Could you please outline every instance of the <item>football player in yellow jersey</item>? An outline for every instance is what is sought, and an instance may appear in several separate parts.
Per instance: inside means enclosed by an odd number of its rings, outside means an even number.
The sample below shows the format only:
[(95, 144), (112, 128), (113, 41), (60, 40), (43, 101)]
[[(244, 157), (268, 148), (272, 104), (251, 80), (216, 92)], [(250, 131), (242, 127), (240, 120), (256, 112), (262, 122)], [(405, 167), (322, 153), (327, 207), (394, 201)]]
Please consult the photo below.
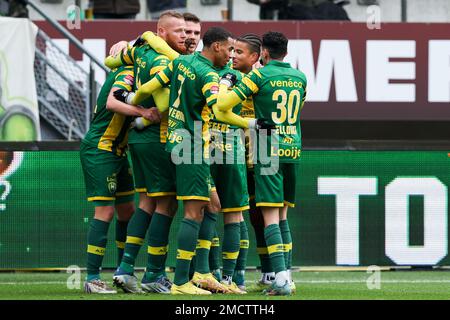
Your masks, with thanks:
[[(234, 69), (246, 74), (250, 73), (253, 69), (254, 65), (258, 63), (260, 57), (261, 47), (261, 39), (256, 34), (246, 34), (236, 39), (234, 46), (234, 51), (232, 59)], [(241, 291), (246, 291), (245, 280), (245, 274), (246, 262), (249, 245), (249, 237), (247, 227), (242, 212), (240, 212), (240, 249), (236, 264), (233, 280)], [(242, 103), (241, 116), (247, 118), (254, 118), (254, 111), (253, 100), (251, 97)], [(250, 180), (248, 186), (248, 190), (250, 191), (254, 190), (254, 185), (253, 187)], [(251, 220), (252, 219), (251, 215), (255, 213), (251, 210), (249, 210)], [(252, 199), (250, 199), (250, 204), (252, 209)], [(255, 194), (249, 192), (250, 196)], [(253, 209), (254, 207), (254, 200), (253, 202)]]
[[(182, 56), (177, 59), (167, 68), (156, 76), (158, 81), (151, 80), (138, 90), (135, 96), (129, 95), (124, 100), (130, 103), (138, 103), (148, 95), (158, 88), (171, 81), (171, 107), (168, 145), (168, 151), (174, 150), (182, 141), (174, 136), (180, 133), (176, 130), (180, 127), (187, 128), (192, 131), (194, 126), (193, 120), (201, 118), (204, 123), (203, 128), (206, 128), (208, 117), (204, 118), (210, 112), (205, 108), (206, 102), (209, 108), (215, 104), (215, 95), (217, 91), (217, 83), (218, 77), (213, 68), (223, 68), (229, 59), (229, 52), (232, 48), (229, 43), (229, 33), (222, 28), (210, 28), (203, 38), (205, 45), (202, 54), (196, 53), (192, 56)], [(177, 266), (172, 293), (177, 294), (182, 293), (201, 294), (205, 291), (194, 290), (188, 280), (186, 267), (195, 252), (195, 244), (194, 239), (198, 237), (200, 226), (197, 221), (202, 221), (201, 209), (208, 204), (210, 192), (208, 182), (210, 178), (208, 160), (199, 164), (186, 164), (190, 170), (184, 170), (183, 163), (177, 165), (176, 169), (177, 191), (178, 198), (185, 201), (185, 217), (179, 231), (179, 247), (177, 259)], [(202, 147), (207, 146), (209, 140), (205, 137), (202, 141)], [(192, 151), (188, 154), (193, 156), (198, 154)], [(177, 113), (180, 107), (184, 114)], [(197, 97), (206, 96), (202, 101)], [(188, 69), (184, 64), (191, 65)], [(179, 99), (180, 91), (183, 98)], [(205, 111), (200, 114), (200, 108)], [(186, 77), (178, 73), (185, 73)]]
[[(261, 208), (263, 214), (265, 226), (264, 233), (272, 266), (275, 272), (275, 280), (265, 294), (272, 295), (288, 295), (292, 293), (291, 280), (287, 271), (290, 267), (291, 259), (292, 241), (287, 218), (287, 208), (295, 206), (297, 173), (301, 147), (300, 113), (305, 103), (307, 80), (304, 74), (283, 61), (287, 53), (288, 40), (283, 34), (276, 32), (269, 32), (263, 35), (262, 54), (264, 67), (249, 74), (228, 94), (228, 88), (234, 84), (236, 79), (233, 74), (222, 76), (219, 96), (215, 111), (227, 113), (232, 113), (232, 108), (251, 96), (255, 99), (255, 114), (262, 119), (251, 121), (232, 114), (234, 124), (243, 127), (256, 127), (273, 125), (272, 136), (266, 135), (258, 135), (258, 146), (264, 148), (258, 153), (260, 157), (255, 164), (255, 172), (256, 206)], [(261, 158), (261, 152), (270, 151), (264, 155), (266, 159)]]
[[(252, 152), (254, 141), (251, 141), (251, 135), (249, 129), (245, 130), (247, 166), (247, 182), (250, 201), (249, 217), (254, 229), (256, 240), (257, 250), (261, 265), (261, 279), (258, 281), (255, 290), (260, 291), (266, 289), (270, 286), (275, 275), (271, 265), (264, 236), (264, 222), (260, 208), (255, 207), (254, 166), (252, 160), (253, 154)], [(241, 37), (236, 40), (233, 60), (233, 68), (247, 74), (255, 68), (262, 67), (259, 63), (262, 42), (259, 36), (248, 34)], [(245, 266), (244, 260), (242, 247), (239, 255), (235, 274), (233, 278), (239, 288), (244, 289), (243, 266)], [(242, 103), (241, 117), (250, 119), (255, 118), (255, 111), (252, 96)], [(240, 237), (245, 236), (243, 232)]]
[[(171, 283), (165, 275), (165, 264), (168, 248), (168, 236), (173, 217), (176, 213), (177, 203), (175, 197), (175, 185), (170, 176), (170, 155), (164, 151), (167, 126), (167, 113), (160, 124), (155, 123), (139, 130), (137, 126), (131, 131), (129, 141), (135, 176), (135, 182), (136, 190), (140, 193), (139, 208), (129, 225), (126, 244), (123, 259), (114, 276), (114, 283), (126, 292), (140, 292), (134, 272), (135, 259), (143, 242), (148, 228), (148, 261), (145, 275), (141, 284), (142, 289), (147, 292), (170, 293)], [(136, 71), (136, 89), (153, 78), (158, 71), (166, 67), (169, 62), (168, 58), (156, 52), (150, 47), (144, 43), (127, 50), (125, 54), (121, 54), (117, 57), (109, 57), (105, 60), (108, 66), (113, 66), (117, 63), (133, 63)], [(173, 11), (166, 11), (161, 16), (158, 22), (158, 35), (163, 39), (173, 48), (179, 52), (185, 52), (185, 24), (183, 15)], [(153, 95), (143, 102), (143, 106), (150, 107), (155, 105), (159, 108), (163, 99), (167, 105), (169, 89), (163, 89), (166, 95), (160, 99)]]
[[(227, 290), (224, 286), (219, 283), (221, 276), (213, 277), (209, 270), (214, 270), (215, 274), (220, 274), (220, 265), (221, 259), (220, 244), (217, 232), (212, 236), (210, 231), (216, 223), (217, 217), (215, 213), (220, 212), (220, 200), (213, 186), (210, 196), (210, 203), (205, 209), (206, 214), (201, 226), (200, 233), (200, 237), (196, 252), (196, 255), (191, 267), (191, 271), (194, 283), (213, 292), (226, 292)], [(186, 36), (187, 34), (186, 45), (187, 53), (191, 54), (195, 52), (200, 41), (201, 29), (201, 24), (199, 18), (193, 14), (189, 13), (183, 14), (186, 24)], [(150, 32), (145, 32), (141, 38), (147, 40), (153, 47), (158, 52), (174, 59), (180, 55), (169, 46), (158, 39), (155, 44), (155, 35)], [(120, 42), (113, 47), (114, 52), (119, 52), (123, 49), (127, 42)], [(146, 126), (151, 123), (142, 119), (137, 119), (141, 126)], [(158, 46), (159, 41), (162, 47)]]
[(99, 94), (94, 112), (94, 116), (89, 129), (80, 146), (80, 156), (88, 198), (95, 206), (94, 219), (91, 220), (88, 233), (87, 260), (87, 278), (83, 289), (88, 293), (115, 293), (115, 290), (110, 289), (100, 277), (100, 269), (106, 248), (107, 234), (110, 223), (113, 218), (116, 209), (119, 217), (116, 224), (116, 243), (118, 248), (120, 261), (125, 239), (128, 222), (134, 211), (134, 194), (133, 179), (126, 154), (127, 148), (128, 131), (133, 116), (143, 116), (151, 120), (152, 110), (127, 105), (114, 99), (113, 93), (119, 89), (131, 90), (134, 82), (134, 73), (132, 67), (126, 66), (111, 71), (106, 80)]

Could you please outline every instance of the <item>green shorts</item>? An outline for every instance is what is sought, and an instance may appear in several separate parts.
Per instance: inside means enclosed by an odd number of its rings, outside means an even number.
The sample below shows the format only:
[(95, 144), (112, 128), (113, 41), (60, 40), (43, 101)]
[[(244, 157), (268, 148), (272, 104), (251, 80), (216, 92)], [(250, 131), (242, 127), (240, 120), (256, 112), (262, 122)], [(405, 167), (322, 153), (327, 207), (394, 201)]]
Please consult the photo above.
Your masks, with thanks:
[(211, 174), (218, 193), (221, 205), (221, 212), (237, 212), (244, 211), (249, 209), (249, 197), (247, 187), (247, 172), (246, 164), (211, 164)]
[(210, 169), (210, 165), (206, 163), (200, 164), (180, 164), (176, 165), (176, 180), (177, 200), (193, 200), (210, 201), (210, 194), (212, 185)]
[(254, 176), (255, 182), (255, 197), (256, 207), (283, 207), (286, 205), (290, 207), (295, 207), (297, 173), (299, 165), (296, 163), (279, 163), (279, 169), (275, 174), (269, 175), (261, 175), (261, 169), (271, 165), (265, 166), (258, 163), (255, 166), (255, 172)]
[(131, 144), (129, 145), (131, 158), (132, 160), (136, 192), (145, 193), (150, 197), (171, 196), (176, 196), (176, 189), (174, 175), (175, 167), (171, 160), (171, 154), (165, 151), (165, 144), (156, 142), (154, 143), (143, 143)]
[(81, 142), (80, 149), (80, 158), (84, 177), (86, 192), (89, 201), (93, 201), (95, 206), (107, 206), (134, 201), (134, 195), (135, 195), (132, 172), (127, 157), (117, 155), (111, 152), (101, 150)]

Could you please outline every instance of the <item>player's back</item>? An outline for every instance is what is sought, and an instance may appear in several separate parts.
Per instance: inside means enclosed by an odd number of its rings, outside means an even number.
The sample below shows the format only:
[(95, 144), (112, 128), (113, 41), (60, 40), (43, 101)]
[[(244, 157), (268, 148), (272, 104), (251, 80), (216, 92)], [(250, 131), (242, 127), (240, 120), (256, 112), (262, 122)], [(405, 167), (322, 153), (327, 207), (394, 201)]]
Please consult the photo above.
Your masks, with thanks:
[(301, 136), (300, 119), (301, 107), (305, 99), (307, 82), (304, 74), (300, 71), (291, 67), (289, 63), (272, 60), (264, 67), (258, 70), (254, 71), (258, 79), (257, 83), (258, 91), (254, 96), (254, 101), (256, 118), (261, 118), (270, 119), (276, 126), (276, 130), (279, 136), (280, 150), (285, 150), (279, 152), (281, 162), (287, 162), (296, 161), (299, 157), (301, 146)]
[[(144, 84), (148, 82), (160, 71), (167, 67), (170, 61), (167, 57), (158, 53), (148, 45), (144, 45), (131, 52), (134, 63), (134, 67), (136, 82), (135, 80), (134, 92)], [(153, 124), (141, 130), (136, 130), (134, 129), (130, 130), (129, 143), (158, 142), (165, 143), (167, 131), (167, 114), (163, 114), (162, 118), (160, 123)], [(153, 97), (150, 96), (139, 104), (145, 108), (151, 108), (156, 106)]]
[(122, 154), (127, 144), (127, 137), (128, 131), (132, 118), (127, 116), (109, 111), (106, 107), (109, 94), (113, 86), (125, 90), (131, 90), (134, 80), (133, 66), (124, 66), (111, 71), (108, 75), (101, 89), (99, 94), (90, 128), (83, 141), (89, 145), (96, 146), (100, 149), (117, 153)]

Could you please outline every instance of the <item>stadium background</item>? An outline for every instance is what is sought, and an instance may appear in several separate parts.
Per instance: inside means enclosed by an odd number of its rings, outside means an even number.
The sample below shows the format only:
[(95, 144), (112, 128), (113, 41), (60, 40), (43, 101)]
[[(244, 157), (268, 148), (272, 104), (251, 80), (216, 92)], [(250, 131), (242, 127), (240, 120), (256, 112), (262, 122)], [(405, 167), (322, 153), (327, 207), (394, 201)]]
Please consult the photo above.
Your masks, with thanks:
[[(290, 210), (290, 220), (295, 246), (293, 261), (294, 266), (330, 266), (339, 263), (343, 265), (369, 265), (392, 266), (397, 264), (414, 265), (448, 265), (450, 261), (447, 255), (448, 231), (448, 211), (439, 210), (439, 204), (447, 204), (447, 188), (450, 184), (450, 155), (444, 151), (304, 151), (297, 194), (299, 198), (298, 207)], [(41, 268), (63, 268), (73, 265), (83, 266), (85, 259), (84, 245), (88, 226), (92, 215), (93, 207), (85, 201), (83, 180), (78, 178), (82, 175), (77, 151), (27, 151), (22, 154), (23, 159), (13, 174), (7, 179), (12, 187), (8, 194), (0, 181), (4, 210), (0, 212), (0, 257), (0, 269)], [(387, 224), (385, 216), (386, 199), (385, 188), (398, 177), (434, 177), (441, 182), (446, 193), (444, 199), (427, 195), (427, 201), (433, 202), (424, 213), (424, 196), (409, 196), (410, 212), (398, 210), (397, 214), (404, 215), (409, 225), (398, 225), (389, 227), (407, 228), (406, 237), (387, 244), (385, 239)], [(345, 220), (344, 224), (356, 223), (356, 228), (345, 229), (351, 233), (337, 236), (336, 200), (333, 195), (319, 194), (319, 180), (328, 177), (353, 178), (370, 177), (378, 180), (374, 195), (360, 195), (357, 220)], [(418, 255), (409, 259), (406, 252), (396, 256), (407, 260), (394, 261), (387, 256), (386, 247), (394, 249), (404, 243), (412, 247), (423, 247), (427, 236), (430, 240), (424, 252), (420, 254), (421, 262), (417, 262)], [(116, 254), (113, 225), (109, 233), (108, 247), (103, 266), (107, 268), (115, 268)], [(168, 266), (174, 266), (175, 258), (176, 230), (179, 224), (173, 223), (169, 246)], [(345, 250), (359, 245), (358, 263), (352, 262)], [(255, 246), (250, 247), (248, 266), (258, 266), (258, 260)], [(425, 216), (446, 222), (439, 227), (432, 225), (424, 226)], [(136, 266), (145, 267), (146, 254), (140, 254)], [(337, 249), (338, 238), (345, 244), (344, 249)], [(15, 152), (14, 159), (19, 162), (21, 152)], [(336, 183), (332, 188), (338, 192), (342, 186)], [(253, 231), (250, 227), (250, 239), (254, 240)], [(178, 213), (176, 221), (180, 220), (182, 215)]]
[[(448, 88), (440, 93), (441, 101), (430, 100), (430, 91), (436, 83), (446, 84), (449, 64), (434, 65), (430, 43), (437, 40), (445, 41), (442, 48), (448, 48), (450, 24), (402, 23), (383, 23), (381, 30), (368, 30), (366, 23), (316, 22), (226, 22), (218, 21), (204, 23), (204, 30), (213, 25), (222, 25), (237, 34), (252, 32), (260, 34), (267, 30), (282, 30), (290, 39), (311, 41), (313, 67), (318, 68), (324, 41), (345, 41), (349, 49), (357, 100), (342, 98), (342, 94), (348, 92), (349, 83), (337, 77), (339, 73), (334, 64), (332, 78), (324, 82), (329, 90), (324, 99), (320, 93), (325, 87), (317, 85), (316, 93), (311, 92), (302, 116), (305, 150), (302, 161), (301, 182), (298, 189), (299, 205), (289, 214), (293, 233), (295, 266), (337, 266), (336, 197), (318, 194), (318, 177), (377, 177), (376, 195), (360, 197), (358, 228), (359, 236), (348, 243), (359, 243), (359, 263), (343, 263), (347, 265), (397, 265), (386, 253), (385, 187), (399, 177), (431, 177), (439, 180), (446, 189), (445, 206), (445, 214), (432, 212), (441, 221), (445, 221), (445, 237), (436, 237), (436, 231), (425, 228), (424, 196), (409, 196), (408, 239), (399, 239), (399, 243), (407, 243), (411, 248), (428, 246), (422, 263), (412, 262), (407, 265), (448, 265), (448, 204), (450, 132), (448, 125), (450, 116)], [(85, 245), (88, 222), (92, 217), (93, 209), (86, 201), (77, 151), (41, 151), (33, 146), (27, 148), (36, 151), (24, 151), (20, 167), (12, 174), (0, 180), (0, 231), (0, 269), (35, 268), (64, 268), (70, 265), (85, 266)], [(409, 66), (387, 80), (389, 84), (402, 84), (412, 86), (414, 94), (413, 100), (406, 96), (400, 101), (378, 96), (384, 101), (368, 101), (368, 73), (367, 42), (372, 41), (384, 41), (413, 42), (414, 54), (392, 58), (388, 61)], [(80, 29), (71, 31), (101, 61), (110, 46), (118, 40), (132, 39), (141, 32), (156, 27), (154, 22), (132, 21), (87, 21), (81, 23)], [(37, 26), (43, 30), (76, 60), (86, 65), (89, 59), (75, 48), (46, 22), (36, 21)], [(104, 267), (115, 268), (116, 254), (111, 227)], [(289, 61), (301, 68), (304, 61), (295, 45), (290, 51)], [(172, 232), (168, 265), (174, 264), (174, 236), (177, 232)], [(256, 249), (251, 247), (248, 266), (257, 266)], [(7, 159), (20, 148), (2, 145)], [(355, 147), (350, 141), (367, 140), (364, 148)], [(145, 266), (145, 254), (140, 254), (137, 266)], [(102, 73), (97, 67), (96, 77), (101, 83)], [(430, 236), (434, 243), (425, 243), (426, 235)], [(68, 149), (77, 148), (72, 143)]]

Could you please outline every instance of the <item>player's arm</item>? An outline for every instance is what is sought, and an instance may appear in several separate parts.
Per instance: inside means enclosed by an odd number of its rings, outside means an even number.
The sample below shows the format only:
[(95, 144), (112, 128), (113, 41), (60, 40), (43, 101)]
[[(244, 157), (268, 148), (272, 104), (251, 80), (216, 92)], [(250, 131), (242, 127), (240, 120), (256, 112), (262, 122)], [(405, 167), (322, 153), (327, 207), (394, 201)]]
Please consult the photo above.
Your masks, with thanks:
[(165, 112), (168, 108), (168, 102), (166, 106), (163, 102), (159, 103), (160, 98), (159, 94), (155, 92), (160, 89), (169, 84), (172, 73), (173, 67), (171, 62), (166, 68), (158, 72), (153, 79), (143, 85), (135, 92), (127, 92), (123, 90), (115, 94), (116, 99), (132, 105), (139, 105), (143, 101), (155, 93), (159, 104), (160, 104), (158, 109), (161, 113)]
[[(220, 111), (218, 107), (222, 104), (219, 102), (220, 96), (220, 91), (219, 89), (220, 83), (224, 82), (223, 77), (219, 82), (219, 77), (216, 72), (211, 72), (205, 77), (204, 84), (202, 90), (203, 95), (206, 99), (207, 105), (212, 108), (217, 120), (223, 122), (245, 128), (249, 127), (248, 126), (248, 121), (228, 110)], [(226, 82), (228, 83), (223, 85), (223, 90), (228, 91), (228, 88), (234, 84)], [(230, 75), (234, 76), (235, 81), (235, 75), (230, 73)], [(228, 98), (224, 95), (223, 95), (226, 100)], [(224, 102), (228, 104), (228, 101)]]
[[(167, 90), (160, 90), (165, 86), (167, 86), (170, 82), (173, 70), (173, 63), (171, 62), (168, 66), (158, 72), (152, 80), (146, 83), (140, 87), (136, 94), (131, 102), (135, 105), (140, 103), (151, 95), (152, 95), (157, 105), (158, 109), (161, 113), (167, 110), (169, 105), (168, 101), (168, 97)], [(157, 92), (159, 90), (161, 91)], [(155, 95), (152, 94), (155, 93)]]
[(157, 123), (161, 121), (161, 113), (169, 109), (169, 102), (170, 92), (169, 88), (161, 88), (153, 92), (152, 96), (158, 111), (159, 121), (156, 121), (147, 117), (143, 116), (139, 117), (140, 118), (135, 119), (135, 124), (138, 129), (142, 129), (152, 124)]
[(229, 88), (235, 85), (237, 80), (234, 74), (229, 73), (223, 76), (220, 82), (220, 85), (217, 104), (213, 108), (214, 114), (219, 121), (223, 122), (243, 128), (269, 129), (273, 129), (273, 125), (268, 124), (266, 120), (262, 119), (246, 119), (232, 112), (234, 107), (246, 100), (246, 99), (259, 91), (258, 87), (250, 77), (259, 78), (260, 74), (255, 75), (249, 74), (249, 77), (244, 77), (240, 83), (233, 90), (229, 92)]
[(170, 89), (166, 87), (163, 87), (153, 92), (152, 95), (153, 99), (158, 110), (162, 113), (168, 110), (169, 108)]
[(306, 100), (307, 92), (306, 85), (305, 87), (304, 96), (303, 96), (300, 108), (300, 112), (303, 108)]
[(104, 63), (108, 68), (113, 69), (126, 65), (133, 65), (135, 61), (134, 57), (135, 47), (128, 46), (128, 48), (126, 51), (122, 51), (118, 54), (114, 56), (110, 55), (111, 56), (106, 57)]
[(130, 105), (116, 99), (113, 93), (121, 89), (117, 87), (113, 87), (110, 92), (107, 101), (106, 109), (110, 111), (116, 113), (128, 116), (141, 117), (152, 123), (154, 116), (150, 109), (146, 109), (139, 106)]
[(161, 38), (150, 31), (148, 31), (143, 34), (142, 34), (141, 38), (146, 41), (149, 45), (151, 47), (157, 52), (167, 57), (172, 61), (179, 57), (180, 55), (179, 53), (174, 50)]
[(212, 107), (216, 119), (220, 121), (231, 125), (235, 125), (242, 128), (249, 128), (249, 123), (248, 119), (246, 119), (236, 114), (232, 111), (233, 107), (237, 105), (243, 101), (239, 96), (232, 91), (228, 94), (228, 86), (224, 85), (220, 85), (217, 103)]
[[(164, 111), (168, 110), (169, 106), (170, 90), (166, 86), (162, 88), (158, 89), (152, 93), (153, 100), (158, 110), (160, 121), (161, 115)], [(154, 78), (157, 73), (165, 69), (170, 64), (170, 60), (166, 56), (162, 55), (153, 60), (151, 68), (149, 72), (150, 76), (150, 79)], [(135, 120), (136, 128), (141, 129), (154, 123), (154, 122), (147, 120), (143, 118), (138, 118)]]
[[(164, 87), (154, 91), (152, 94), (153, 99), (158, 109), (161, 113), (169, 109), (169, 101), (170, 91), (168, 87)], [(172, 68), (171, 62), (167, 56), (161, 55), (155, 59), (152, 66), (150, 70), (150, 75), (151, 79), (155, 78), (159, 72), (165, 72), (165, 70), (170, 64), (170, 68), (167, 72), (166, 76), (171, 76), (170, 72)], [(159, 76), (159, 79), (163, 79), (163, 77)]]
[(106, 107), (109, 111), (122, 114), (128, 116), (134, 116), (147, 118), (151, 118), (151, 116), (147, 109), (135, 106), (129, 105), (121, 101), (117, 100), (114, 96), (114, 92), (120, 90), (131, 91), (134, 81), (134, 73), (132, 67), (125, 67), (123, 71), (119, 72), (116, 77), (113, 85), (108, 96)]
[(119, 42), (114, 44), (110, 49), (109, 54), (111, 56), (115, 56), (119, 54), (122, 52), (126, 53), (126, 52), (128, 49), (129, 44), (128, 42), (123, 40), (124, 41), (119, 41)]

